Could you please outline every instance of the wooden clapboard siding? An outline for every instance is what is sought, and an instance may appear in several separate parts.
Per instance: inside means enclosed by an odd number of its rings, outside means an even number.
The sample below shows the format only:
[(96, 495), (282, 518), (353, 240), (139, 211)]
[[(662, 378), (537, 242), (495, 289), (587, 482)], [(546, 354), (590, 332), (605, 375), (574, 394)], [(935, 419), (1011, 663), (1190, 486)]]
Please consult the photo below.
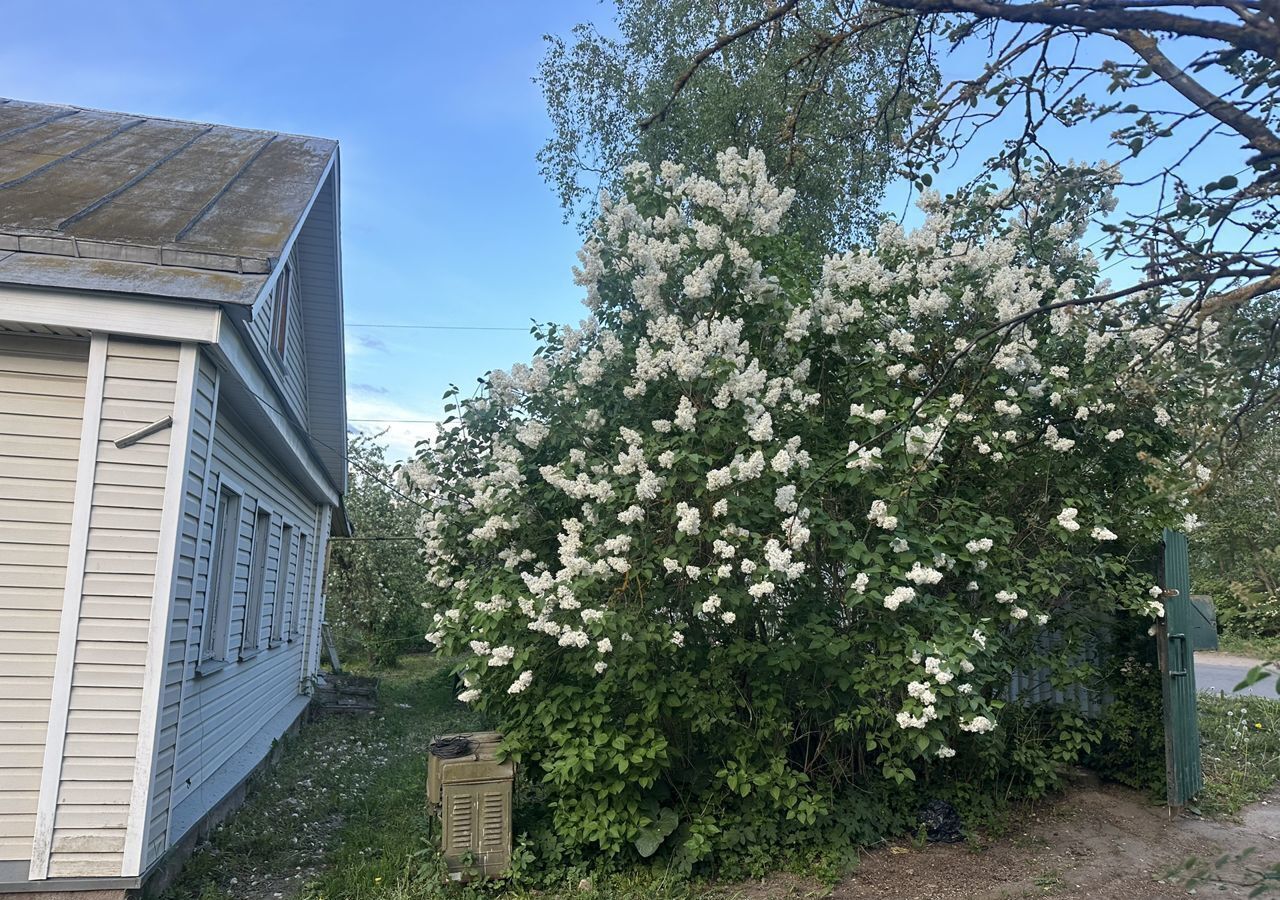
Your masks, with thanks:
[(65, 582), (88, 359), (88, 341), (0, 333), (0, 474), (0, 620), (0, 860), (27, 860), (31, 855)]
[(288, 317), (285, 354), (283, 360), (279, 357), (272, 342), (272, 332), (278, 287), (268, 296), (254, 316), (249, 329), (252, 340), (271, 363), (269, 367), (291, 412), (305, 427), (308, 421), (307, 372), (308, 361), (305, 351), (305, 332), (303, 320), (303, 293), (306, 289), (301, 280), (297, 255), (292, 251), (289, 256), (291, 280), (289, 292)]
[[(171, 634), (185, 636), (181, 646), (170, 644), (168, 698), (163, 717), (172, 719), (177, 741), (160, 745), (162, 765), (173, 774), (167, 796), (160, 781), (153, 795), (153, 830), (159, 827), (160, 801), (176, 806), (192, 795), (245, 744), (267, 728), (281, 730), (289, 724), (279, 719), (301, 693), (303, 641), (294, 639), (272, 647), (266, 646), (267, 622), (288, 593), (279, 573), (302, 568), (293, 601), (302, 607), (312, 587), (309, 577), (315, 561), (317, 502), (309, 498), (236, 419), (229, 407), (218, 405), (211, 443), (193, 439), (188, 501), (179, 569), (179, 598), (174, 606), (175, 626)], [(197, 676), (195, 671), (201, 639), (211, 546), (213, 510), (219, 483), (243, 489), (227, 665), (213, 673)], [(236, 656), (244, 631), (252, 531), (260, 503), (273, 512), (260, 631), (265, 648), (241, 662)], [(298, 564), (282, 558), (278, 532), (283, 521), (293, 525), (295, 535), (307, 535), (306, 558)], [(204, 479), (196, 450), (208, 446), (208, 476)], [(148, 854), (160, 851), (155, 841), (148, 841)], [(181, 686), (179, 707), (175, 709), (172, 702), (179, 694), (174, 685)], [(199, 507), (194, 504), (195, 491), (200, 491)]]
[(134, 772), (161, 526), (168, 449), (173, 429), (165, 429), (123, 448), (114, 441), (175, 412), (180, 345), (114, 337), (108, 338), (105, 373), (77, 634), (48, 871), (50, 877), (120, 875)]

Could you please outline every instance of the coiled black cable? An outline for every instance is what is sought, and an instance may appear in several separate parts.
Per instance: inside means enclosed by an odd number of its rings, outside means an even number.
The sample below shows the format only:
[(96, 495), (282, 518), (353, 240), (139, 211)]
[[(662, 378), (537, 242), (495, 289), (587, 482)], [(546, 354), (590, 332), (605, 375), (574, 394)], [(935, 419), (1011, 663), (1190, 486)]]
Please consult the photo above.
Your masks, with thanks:
[(436, 738), (429, 743), (429, 751), (432, 755), (442, 759), (453, 759), (469, 755), (473, 752), (473, 745), (471, 740), (463, 736)]

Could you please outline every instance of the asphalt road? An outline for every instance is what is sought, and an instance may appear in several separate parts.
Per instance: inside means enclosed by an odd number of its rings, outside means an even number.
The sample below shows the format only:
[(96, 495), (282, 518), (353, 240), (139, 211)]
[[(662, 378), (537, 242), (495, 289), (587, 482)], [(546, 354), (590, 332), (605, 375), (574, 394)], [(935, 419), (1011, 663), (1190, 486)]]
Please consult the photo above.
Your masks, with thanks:
[(1242, 680), (1256, 661), (1247, 658), (1215, 653), (1197, 653), (1195, 660), (1195, 675), (1197, 688), (1200, 692), (1225, 693), (1229, 695), (1252, 695), (1275, 700), (1280, 698), (1276, 690), (1276, 679), (1273, 675), (1239, 692), (1234, 691), (1235, 686)]

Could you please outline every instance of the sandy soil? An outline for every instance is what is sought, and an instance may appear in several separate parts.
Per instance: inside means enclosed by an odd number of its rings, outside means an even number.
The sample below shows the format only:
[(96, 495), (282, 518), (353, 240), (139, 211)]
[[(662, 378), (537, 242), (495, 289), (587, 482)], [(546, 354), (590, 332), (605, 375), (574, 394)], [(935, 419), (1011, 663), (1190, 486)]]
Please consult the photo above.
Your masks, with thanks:
[(1197, 650), (1194, 655), (1197, 662), (1222, 665), (1241, 666), (1248, 668), (1262, 664), (1263, 661), (1252, 657), (1218, 651)]
[(1256, 852), (1244, 863), (1233, 859), (1216, 872), (1221, 882), (1202, 886), (1194, 893), (1226, 898), (1247, 898), (1254, 880), (1248, 873), (1280, 863), (1280, 793), (1248, 810), (1238, 824), (1215, 822), (1188, 816), (1170, 820), (1163, 807), (1152, 806), (1139, 795), (1123, 788), (1085, 784), (1057, 801), (1041, 807), (1018, 820), (1004, 836), (981, 847), (968, 844), (918, 847), (902, 842), (865, 853), (858, 870), (829, 893), (808, 882), (784, 876), (753, 885), (742, 885), (731, 895), (744, 899), (826, 897), (832, 900), (929, 900), (1051, 897), (1055, 898), (1137, 900), (1188, 896), (1187, 887), (1169, 874), (1194, 856), (1209, 863), (1254, 846)]

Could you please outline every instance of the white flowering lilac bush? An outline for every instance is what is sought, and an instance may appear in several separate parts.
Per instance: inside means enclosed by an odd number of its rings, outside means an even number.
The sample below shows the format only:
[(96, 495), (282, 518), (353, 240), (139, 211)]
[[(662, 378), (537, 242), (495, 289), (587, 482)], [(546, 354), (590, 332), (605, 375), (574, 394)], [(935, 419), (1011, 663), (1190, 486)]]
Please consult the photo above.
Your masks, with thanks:
[(790, 193), (773, 187), (758, 154), (721, 153), (716, 177), (634, 165), (626, 197), (608, 203), (576, 273), (592, 315), (578, 328), (546, 327), (532, 364), (493, 374), (421, 460), (433, 511), (421, 522), (435, 603), (430, 641), (461, 658), (462, 698), (490, 716), (536, 786), (535, 824), (561, 852), (651, 852), (659, 843), (685, 867), (851, 830), (864, 837), (908, 821), (924, 784), (1044, 788), (1057, 767), (1086, 751), (1096, 730), (1073, 711), (1044, 711), (1039, 731), (1003, 699), (1012, 671), (1041, 668), (1062, 684), (1091, 678), (1085, 641), (1109, 615), (1155, 615), (1149, 551), (1161, 527), (1180, 520), (1189, 484), (1204, 475), (1183, 429), (1191, 393), (1173, 384), (1193, 367), (1212, 367), (1214, 350), (1203, 330), (1184, 334), (1165, 327), (1156, 302), (1137, 312), (1070, 305), (1097, 287), (1095, 262), (1074, 243), (1089, 193), (1049, 195), (1010, 214), (1005, 194), (963, 209), (929, 198), (924, 226), (910, 233), (886, 224), (874, 248), (826, 254), (785, 234)]

